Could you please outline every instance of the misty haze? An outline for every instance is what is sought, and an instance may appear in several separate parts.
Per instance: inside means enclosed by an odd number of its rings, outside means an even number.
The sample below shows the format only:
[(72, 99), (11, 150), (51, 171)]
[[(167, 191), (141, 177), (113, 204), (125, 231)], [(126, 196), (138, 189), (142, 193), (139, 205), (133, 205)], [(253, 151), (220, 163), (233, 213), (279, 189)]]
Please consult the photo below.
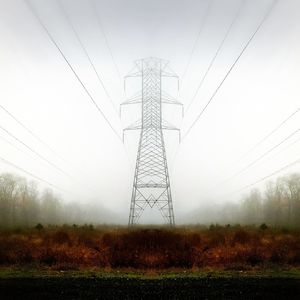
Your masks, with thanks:
[[(244, 295), (257, 299), (279, 297), (292, 299), (300, 290), (300, 87), (300, 2), (296, 0), (150, 0), (0, 0), (0, 298), (21, 299), (37, 298), (50, 299), (51, 286), (34, 294), (24, 292), (31, 283), (31, 272), (43, 283), (43, 276), (57, 279), (66, 295), (54, 294), (54, 298), (75, 299), (68, 293), (69, 275), (61, 281), (55, 271), (77, 272), (76, 276), (115, 277), (111, 284), (123, 287), (111, 298), (195, 298), (238, 299)], [(143, 293), (132, 294), (141, 281), (124, 284), (122, 276), (149, 276), (166, 283), (153, 291), (146, 281)], [(213, 274), (223, 279), (223, 271), (234, 278), (228, 291), (222, 281), (215, 295), (200, 278)], [(76, 285), (79, 299), (96, 299), (94, 292), (99, 285), (87, 283)], [(264, 278), (256, 294), (249, 294), (248, 274)], [(178, 294), (185, 282), (182, 278), (186, 272), (196, 280)], [(12, 293), (17, 275), (25, 279), (18, 293)], [(111, 289), (99, 279), (105, 300)], [(235, 272), (246, 272), (244, 286)], [(173, 275), (182, 281), (182, 286), (168, 278)], [(91, 295), (81, 294), (90, 286)], [(273, 287), (283, 285), (282, 294)], [(275, 281), (269, 284), (268, 278), (273, 276)]]

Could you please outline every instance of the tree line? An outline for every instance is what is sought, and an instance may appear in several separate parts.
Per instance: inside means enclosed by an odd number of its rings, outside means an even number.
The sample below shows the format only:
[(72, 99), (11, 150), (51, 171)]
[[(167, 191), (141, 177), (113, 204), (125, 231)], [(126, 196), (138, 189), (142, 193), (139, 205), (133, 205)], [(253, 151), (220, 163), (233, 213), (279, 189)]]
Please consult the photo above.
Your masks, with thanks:
[(241, 201), (236, 203), (232, 202), (228, 202), (224, 204), (216, 204), (204, 207), (192, 215), (192, 222), (210, 224), (208, 223), (230, 224), (253, 225), (260, 225), (264, 223), (273, 227), (300, 227), (300, 173), (293, 173), (278, 178), (274, 181), (268, 181), (263, 192), (258, 189), (253, 189), (247, 194), (242, 197)]
[[(66, 203), (50, 189), (46, 189), (40, 193), (36, 182), (30, 181), (23, 177), (8, 173), (5, 173), (0, 176), (0, 227), (30, 227), (40, 223), (45, 225), (50, 224), (77, 224), (92, 223), (96, 224), (114, 221), (118, 223), (118, 218), (95, 202), (92, 204)], [(259, 225), (264, 223), (270, 226), (277, 226), (296, 227), (300, 228), (300, 174), (296, 173), (277, 178), (277, 180), (268, 182), (263, 192), (257, 189), (253, 189), (237, 203), (227, 203), (213, 205), (204, 207), (189, 218), (189, 222), (205, 224), (217, 223), (224, 224)]]
[(251, 190), (249, 194), (242, 199), (241, 205), (242, 215), (241, 217), (244, 223), (252, 223), (257, 224), (263, 222), (265, 222), (273, 226), (283, 226), (300, 227), (300, 174), (291, 174), (279, 178), (275, 181), (271, 181), (267, 183), (265, 190), (263, 194), (257, 189)]
[(9, 173), (0, 174), (0, 227), (32, 227), (39, 223), (44, 225), (53, 224), (74, 224), (97, 223), (104, 223), (112, 219), (109, 212), (96, 203), (92, 206), (91, 204), (67, 203), (63, 202), (60, 196), (55, 194), (52, 189), (46, 189), (40, 192), (36, 181), (29, 181), (25, 178)]

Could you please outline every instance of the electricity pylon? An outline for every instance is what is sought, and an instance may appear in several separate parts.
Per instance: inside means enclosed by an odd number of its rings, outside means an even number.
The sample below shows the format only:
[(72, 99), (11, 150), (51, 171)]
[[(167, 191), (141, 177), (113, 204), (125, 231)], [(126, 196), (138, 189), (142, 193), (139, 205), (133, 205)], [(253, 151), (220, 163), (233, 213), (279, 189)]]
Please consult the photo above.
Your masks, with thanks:
[(142, 88), (141, 93), (127, 100), (121, 104), (120, 111), (123, 105), (134, 104), (141, 104), (142, 110), (142, 118), (123, 130), (123, 141), (125, 130), (141, 130), (140, 135), (134, 178), (129, 217), (129, 225), (137, 224), (143, 212), (148, 205), (151, 208), (157, 207), (168, 225), (174, 226), (175, 222), (168, 169), (163, 133), (163, 130), (178, 130), (180, 139), (180, 130), (166, 122), (162, 117), (162, 103), (181, 105), (183, 113), (183, 105), (178, 101), (162, 91), (162, 77), (175, 77), (178, 81), (178, 76), (171, 71), (168, 66), (168, 61), (152, 57), (135, 61), (135, 68), (125, 78), (124, 83), (126, 87), (126, 78), (133, 77), (141, 77), (142, 83)]

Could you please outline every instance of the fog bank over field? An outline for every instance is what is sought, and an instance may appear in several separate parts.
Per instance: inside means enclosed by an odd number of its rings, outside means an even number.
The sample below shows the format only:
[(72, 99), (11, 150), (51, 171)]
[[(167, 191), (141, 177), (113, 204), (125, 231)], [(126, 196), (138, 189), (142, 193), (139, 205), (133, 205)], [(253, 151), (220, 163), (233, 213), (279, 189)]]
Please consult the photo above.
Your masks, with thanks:
[(54, 193), (52, 189), (39, 190), (37, 183), (33, 181), (28, 181), (23, 177), (7, 173), (0, 175), (0, 227), (33, 227), (40, 223), (46, 225), (50, 225), (75, 224), (79, 225), (84, 224), (91, 224), (118, 223), (122, 221), (120, 217), (107, 209), (95, 201), (84, 201), (68, 202), (64, 201), (62, 197)]
[[(107, 216), (90, 216), (96, 211), (110, 211), (119, 216), (122, 223), (127, 224), (139, 136), (139, 132), (127, 132), (124, 143), (120, 141), (95, 106), (47, 33), (49, 32), (116, 132), (121, 136), (123, 129), (141, 118), (140, 106), (123, 107), (121, 120), (118, 113), (119, 104), (141, 90), (141, 82), (137, 79), (128, 80), (125, 93), (123, 79), (132, 69), (134, 60), (149, 57), (156, 57), (169, 60), (171, 69), (179, 76), (179, 92), (175, 81), (164, 78), (161, 87), (184, 104), (185, 112), (183, 120), (179, 108), (163, 104), (163, 118), (181, 129), (183, 137), (213, 94), (249, 39), (272, 6), (273, 0), (229, 0), (223, 1), (201, 0), (153, 0), (149, 1), (133, 0), (124, 1), (118, 0), (43, 0), (0, 0), (0, 34), (1, 38), (0, 61), (0, 173), (12, 173), (30, 180), (39, 178), (39, 201), (50, 195), (41, 191), (52, 187), (54, 195), (59, 194), (65, 209), (85, 212), (93, 222)], [(179, 145), (177, 133), (164, 131), (175, 218), (188, 223), (190, 211), (199, 211), (199, 222), (206, 220), (206, 214), (218, 222), (218, 215), (229, 214), (226, 220), (235, 218), (228, 207), (240, 201), (242, 193), (231, 193), (270, 174), (299, 159), (300, 147), (299, 112), (283, 122), (299, 108), (300, 48), (300, 0), (280, 0), (276, 4), (208, 107), (184, 140)], [(140, 222), (161, 224), (162, 218), (157, 210), (147, 209)], [(200, 82), (229, 29), (229, 33), (200, 89)], [(299, 163), (269, 179), (275, 180), (277, 175), (300, 172)], [(253, 186), (259, 189), (264, 199), (265, 180)], [(80, 223), (85, 221), (85, 213), (75, 213)], [(94, 65), (103, 84), (99, 82), (90, 60)], [(28, 187), (26, 192), (35, 197), (35, 191)], [(229, 28), (240, 9), (235, 23)], [(20, 207), (13, 208), (7, 217)], [(107, 220), (116, 222), (115, 216)], [(245, 172), (239, 172), (250, 165)]]
[[(7, 173), (0, 175), (0, 227), (33, 227), (40, 223), (44, 225), (56, 225), (67, 224), (71, 225), (92, 224), (96, 225), (103, 224), (127, 224), (127, 219), (114, 213), (99, 203), (85, 201), (69, 202), (64, 201), (62, 197), (57, 195), (50, 189), (40, 191), (35, 181), (27, 181), (25, 178), (15, 175)], [(176, 220), (178, 225), (189, 224), (199, 224), (203, 225), (220, 224), (224, 225), (228, 224), (233, 225), (260, 225), (264, 223), (268, 226), (277, 227), (282, 227), (300, 228), (300, 174), (291, 174), (283, 177), (279, 177), (276, 181), (268, 183), (265, 190), (261, 191), (254, 189), (243, 197), (240, 201), (223, 203), (210, 203), (197, 209), (183, 217)]]
[(239, 201), (221, 203), (221, 201), (215, 203), (212, 201), (207, 201), (207, 205), (204, 205), (191, 213), (185, 218), (180, 219), (180, 222), (187, 223), (213, 224), (214, 223), (223, 224), (260, 225), (265, 223), (270, 226), (279, 227), (283, 226), (292, 227), (300, 227), (300, 173), (295, 173), (280, 177), (273, 181), (269, 181), (266, 185), (264, 189), (253, 189), (242, 197)]

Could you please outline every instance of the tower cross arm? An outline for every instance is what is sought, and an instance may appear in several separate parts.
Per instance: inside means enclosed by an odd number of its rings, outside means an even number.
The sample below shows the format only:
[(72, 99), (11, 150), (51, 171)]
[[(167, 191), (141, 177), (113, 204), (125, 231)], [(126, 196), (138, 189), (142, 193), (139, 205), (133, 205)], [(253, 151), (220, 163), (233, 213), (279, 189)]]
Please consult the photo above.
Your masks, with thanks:
[(179, 77), (171, 68), (167, 66), (167, 68), (162, 70), (161, 71), (161, 77), (165, 77), (174, 78), (177, 80), (177, 88), (179, 91)]
[(139, 92), (139, 94), (135, 95), (130, 98), (126, 99), (125, 101), (121, 103), (119, 109), (119, 114), (121, 118), (122, 109), (123, 104), (124, 105), (137, 104), (142, 103), (142, 96)]
[(171, 124), (165, 120), (162, 120), (162, 129), (165, 130), (171, 130), (178, 131), (179, 137), (179, 142), (181, 142), (181, 133), (180, 128), (178, 128), (175, 126)]
[(124, 139), (125, 131), (134, 130), (138, 130), (142, 129), (142, 123), (141, 119), (140, 119), (136, 121), (127, 127), (123, 129), (123, 141), (124, 143)]
[(134, 77), (138, 77), (142, 76), (142, 72), (138, 71), (135, 71), (137, 72), (133, 72), (128, 74), (123, 78), (127, 79), (126, 78)]
[(141, 70), (137, 70), (136, 66), (134, 69), (125, 76), (124, 77), (124, 92), (126, 89), (126, 85), (127, 79), (131, 78), (142, 77), (142, 72)]
[(161, 99), (162, 103), (166, 104), (177, 105), (181, 106), (182, 112), (182, 117), (184, 117), (184, 105), (179, 101), (178, 100), (167, 93), (166, 92), (162, 92), (162, 96)]
[(179, 79), (179, 76), (170, 68), (168, 64), (167, 63), (166, 67), (161, 70), (161, 76), (164, 77), (173, 77)]
[(164, 77), (170, 77), (177, 78), (178, 80), (179, 76), (175, 74), (170, 72), (162, 71), (161, 76)]

